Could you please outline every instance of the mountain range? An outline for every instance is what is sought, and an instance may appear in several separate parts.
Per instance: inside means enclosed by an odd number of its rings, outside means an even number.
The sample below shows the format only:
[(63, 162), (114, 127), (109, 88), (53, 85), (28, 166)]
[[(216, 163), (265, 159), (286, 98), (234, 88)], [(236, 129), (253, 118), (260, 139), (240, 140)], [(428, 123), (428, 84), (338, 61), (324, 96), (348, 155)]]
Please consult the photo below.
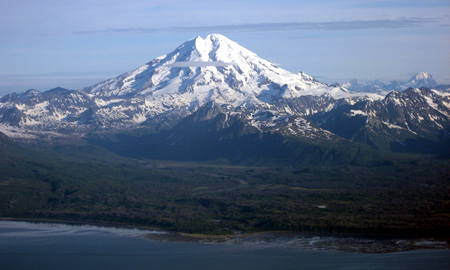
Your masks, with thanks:
[(31, 90), (18, 94), (9, 94), (0, 98), (0, 131), (19, 143), (30, 144), (63, 144), (74, 143), (95, 144), (122, 155), (158, 159), (213, 160), (222, 159), (235, 162), (255, 162), (290, 163), (303, 165), (348, 164), (370, 155), (374, 149), (385, 153), (394, 152), (423, 153), (448, 157), (450, 143), (450, 94), (436, 85), (431, 75), (421, 72), (406, 83), (394, 81), (389, 84), (351, 82), (347, 84), (327, 85), (302, 72), (295, 74), (283, 69), (219, 34), (213, 34), (204, 38), (198, 37), (185, 42), (169, 54), (161, 56), (132, 71), (80, 90), (57, 88), (42, 92)]
[(388, 83), (384, 83), (379, 80), (370, 81), (366, 82), (362, 82), (355, 79), (345, 83), (341, 84), (345, 88), (352, 92), (356, 92), (377, 93), (385, 95), (392, 90), (403, 91), (409, 88), (419, 88), (424, 87), (436, 89), (445, 90), (448, 92), (449, 86), (447, 85), (439, 85), (434, 79), (432, 75), (426, 72), (419, 72), (414, 75), (407, 81), (403, 82), (393, 79)]

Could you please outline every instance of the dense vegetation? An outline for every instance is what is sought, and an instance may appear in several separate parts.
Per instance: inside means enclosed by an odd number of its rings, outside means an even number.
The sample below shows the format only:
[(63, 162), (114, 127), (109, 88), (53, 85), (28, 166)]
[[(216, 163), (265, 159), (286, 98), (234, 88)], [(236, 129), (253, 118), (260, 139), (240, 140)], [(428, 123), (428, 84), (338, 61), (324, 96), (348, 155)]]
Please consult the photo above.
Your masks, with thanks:
[(222, 164), (218, 161), (205, 163), (125, 159), (97, 147), (61, 147), (56, 150), (60, 155), (31, 152), (15, 147), (16, 156), (9, 151), (0, 152), (0, 217), (47, 219), (110, 223), (154, 227), (190, 233), (225, 234), (240, 231), (246, 232), (275, 230), (393, 234), (411, 234), (449, 236), (450, 228), (450, 162), (445, 160), (430, 160), (406, 157), (385, 158), (369, 164), (328, 167), (256, 167)]

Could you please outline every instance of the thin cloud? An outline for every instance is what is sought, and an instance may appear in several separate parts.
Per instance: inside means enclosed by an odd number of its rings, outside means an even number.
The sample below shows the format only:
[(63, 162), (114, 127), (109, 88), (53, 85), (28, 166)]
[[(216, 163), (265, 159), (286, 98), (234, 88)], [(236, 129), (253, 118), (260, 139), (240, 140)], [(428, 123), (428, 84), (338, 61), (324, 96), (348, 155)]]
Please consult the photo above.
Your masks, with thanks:
[(437, 22), (441, 21), (437, 19), (421, 18), (414, 17), (412, 18), (401, 18), (394, 20), (381, 20), (359, 21), (347, 21), (325, 22), (304, 22), (282, 23), (269, 23), (251, 24), (229, 25), (206, 26), (188, 27), (176, 27), (154, 28), (137, 27), (129, 28), (112, 28), (100, 30), (75, 32), (75, 34), (86, 34), (105, 33), (109, 34), (120, 33), (146, 33), (169, 32), (192, 32), (209, 31), (232, 32), (255, 32), (278, 31), (309, 30), (332, 30), (339, 31), (369, 29), (387, 29), (404, 28), (423, 27), (431, 23)]
[(198, 67), (217, 66), (226, 66), (233, 65), (232, 63), (218, 62), (197, 61), (196, 61), (187, 61), (183, 62), (176, 62), (172, 64), (166, 65), (168, 67)]

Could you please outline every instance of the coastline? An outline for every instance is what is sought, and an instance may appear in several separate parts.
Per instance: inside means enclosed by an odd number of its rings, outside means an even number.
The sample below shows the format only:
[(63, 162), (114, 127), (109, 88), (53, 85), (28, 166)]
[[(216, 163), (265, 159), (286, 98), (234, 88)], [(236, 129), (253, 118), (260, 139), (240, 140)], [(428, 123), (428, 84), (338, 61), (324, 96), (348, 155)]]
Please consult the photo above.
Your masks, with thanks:
[(56, 224), (75, 225), (73, 226), (82, 225), (89, 225), (99, 227), (123, 228), (126, 229), (136, 229), (154, 231), (158, 231), (165, 232), (167, 231), (159, 228), (145, 226), (129, 225), (120, 223), (106, 222), (85, 221), (71, 220), (67, 220), (47, 219), (25, 218), (16, 218), (0, 217), (0, 222), (3, 221), (27, 222), (30, 223), (43, 223)]
[(248, 233), (235, 232), (229, 235), (189, 234), (164, 230), (159, 228), (102, 222), (73, 221), (45, 219), (9, 218), (1, 217), (0, 221), (21, 222), (32, 224), (58, 224), (72, 226), (91, 226), (100, 228), (123, 229), (134, 229), (148, 231), (139, 237), (154, 241), (165, 242), (195, 243), (202, 244), (230, 244), (255, 245), (269, 247), (277, 247), (300, 248), (312, 250), (331, 250), (341, 252), (351, 252), (370, 253), (374, 254), (383, 253), (403, 252), (424, 249), (450, 249), (450, 239), (444, 237), (442, 238), (420, 236), (386, 235), (356, 234), (332, 233), (292, 232), (272, 231)]

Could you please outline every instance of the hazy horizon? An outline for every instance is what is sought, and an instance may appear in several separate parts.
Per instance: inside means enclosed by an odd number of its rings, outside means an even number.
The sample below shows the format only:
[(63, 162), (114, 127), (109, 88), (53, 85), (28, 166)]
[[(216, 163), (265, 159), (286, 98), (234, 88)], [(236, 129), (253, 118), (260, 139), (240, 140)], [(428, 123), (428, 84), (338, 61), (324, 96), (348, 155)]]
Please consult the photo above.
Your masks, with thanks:
[(378, 79), (386, 82), (394, 78), (401, 81), (408, 80), (415, 72), (430, 72), (438, 83), (450, 83), (450, 3), (446, 1), (363, 1), (359, 0), (341, 1), (317, 1), (313, 2), (299, 1), (264, 2), (252, 1), (147, 1), (140, 0), (124, 1), (61, 1), (47, 0), (38, 2), (26, 0), (18, 2), (1, 2), (0, 6), (3, 12), (0, 30), (0, 95), (13, 92), (22, 92), (31, 88), (43, 91), (56, 87), (71, 89), (81, 89), (137, 68), (157, 57), (169, 53), (185, 41), (198, 36), (204, 37), (212, 33), (220, 33), (266, 59), (274, 62), (290, 72), (302, 71), (326, 83), (343, 82), (353, 79), (365, 81)]

